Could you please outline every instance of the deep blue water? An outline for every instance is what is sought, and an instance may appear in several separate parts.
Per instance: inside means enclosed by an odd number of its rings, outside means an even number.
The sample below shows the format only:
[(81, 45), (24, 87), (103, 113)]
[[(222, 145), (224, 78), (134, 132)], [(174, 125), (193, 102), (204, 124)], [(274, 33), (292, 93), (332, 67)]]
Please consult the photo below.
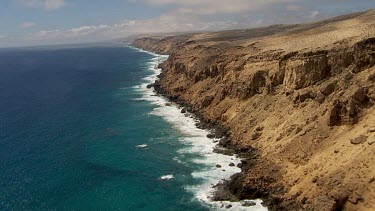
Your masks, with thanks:
[[(198, 183), (191, 175), (195, 167), (190, 165), (182, 165), (173, 159), (184, 146), (176, 140), (182, 135), (160, 117), (148, 114), (156, 107), (145, 101), (137, 101), (141, 94), (132, 88), (141, 83), (142, 78), (152, 73), (145, 65), (153, 56), (122, 46), (41, 49), (0, 49), (0, 210), (203, 210), (208, 209), (192, 198), (192, 194), (185, 190), (184, 186)], [(160, 180), (160, 175), (177, 175), (174, 180)], [(138, 144), (149, 144), (147, 149), (135, 148)]]

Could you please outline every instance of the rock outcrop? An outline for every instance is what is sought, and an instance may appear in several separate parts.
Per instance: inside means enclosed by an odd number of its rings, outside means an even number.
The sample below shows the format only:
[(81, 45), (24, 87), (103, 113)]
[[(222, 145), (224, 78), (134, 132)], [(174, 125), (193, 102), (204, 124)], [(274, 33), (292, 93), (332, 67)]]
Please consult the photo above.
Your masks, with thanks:
[(277, 26), (258, 29), (184, 35), (164, 38), (142, 38), (135, 41), (133, 46), (163, 54), (169, 54), (170, 58), (161, 65), (163, 71), (154, 85), (155, 89), (172, 100), (186, 106), (187, 110), (194, 112), (210, 125), (219, 125), (226, 130), (222, 145), (233, 149), (239, 154), (247, 158), (242, 165), (242, 173), (233, 177), (223, 189), (229, 191), (233, 197), (242, 199), (246, 198), (263, 197), (270, 209), (285, 210), (374, 210), (375, 190), (374, 145), (366, 144), (366, 140), (356, 138), (365, 136), (372, 140), (369, 132), (375, 125), (375, 37), (375, 10), (316, 23), (283, 27)]

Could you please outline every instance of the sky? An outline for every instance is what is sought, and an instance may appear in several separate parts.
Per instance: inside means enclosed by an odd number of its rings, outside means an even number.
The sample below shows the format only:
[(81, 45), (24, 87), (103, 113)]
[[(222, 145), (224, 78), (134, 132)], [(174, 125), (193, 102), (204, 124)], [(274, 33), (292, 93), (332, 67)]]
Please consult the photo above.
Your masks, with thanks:
[(375, 0), (0, 0), (0, 47), (43, 45), (91, 42), (98, 42), (116, 39), (138, 34), (173, 32), (209, 31), (242, 28), (249, 28), (260, 27), (275, 24), (289, 24), (316, 21), (343, 14), (375, 8)]

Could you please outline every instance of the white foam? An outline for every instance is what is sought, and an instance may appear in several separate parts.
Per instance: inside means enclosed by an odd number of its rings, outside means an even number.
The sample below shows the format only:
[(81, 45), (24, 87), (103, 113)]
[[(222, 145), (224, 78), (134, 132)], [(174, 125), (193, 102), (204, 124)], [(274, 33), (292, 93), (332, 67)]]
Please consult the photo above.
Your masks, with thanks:
[[(157, 106), (151, 114), (163, 117), (167, 121), (171, 123), (178, 130), (185, 136), (179, 139), (184, 145), (189, 145), (185, 148), (178, 151), (182, 156), (185, 154), (191, 154), (200, 155), (199, 158), (192, 160), (192, 162), (206, 166), (203, 170), (196, 171), (192, 173), (192, 176), (203, 180), (204, 182), (196, 186), (189, 186), (185, 188), (195, 194), (196, 199), (216, 209), (235, 210), (249, 210), (262, 211), (268, 209), (261, 205), (262, 200), (250, 200), (256, 203), (256, 205), (251, 207), (246, 207), (242, 206), (241, 202), (216, 202), (209, 200), (215, 190), (213, 186), (224, 180), (228, 180), (233, 174), (241, 172), (240, 168), (228, 165), (233, 162), (236, 165), (242, 161), (237, 157), (214, 153), (213, 150), (217, 145), (213, 140), (207, 137), (209, 131), (200, 129), (196, 127), (197, 120), (183, 114), (177, 106), (173, 105), (166, 106), (168, 99), (156, 95), (153, 89), (147, 88), (147, 85), (154, 82), (159, 74), (161, 73), (161, 69), (157, 68), (158, 64), (166, 60), (168, 56), (155, 54), (141, 50), (140, 51), (156, 56), (147, 64), (149, 69), (153, 71), (153, 74), (144, 78), (144, 83), (139, 86), (133, 87), (137, 90), (142, 93), (142, 97), (135, 100), (144, 100), (148, 101), (152, 104)], [(219, 168), (215, 167), (218, 163), (221, 167)], [(181, 162), (177, 156), (175, 160)], [(225, 208), (230, 204), (232, 208)], [(135, 48), (133, 49), (140, 50)]]
[(170, 180), (174, 178), (174, 176), (172, 175), (164, 175), (159, 178), (162, 180)]
[(137, 148), (145, 148), (149, 145), (145, 144), (141, 144), (141, 145), (134, 146)]

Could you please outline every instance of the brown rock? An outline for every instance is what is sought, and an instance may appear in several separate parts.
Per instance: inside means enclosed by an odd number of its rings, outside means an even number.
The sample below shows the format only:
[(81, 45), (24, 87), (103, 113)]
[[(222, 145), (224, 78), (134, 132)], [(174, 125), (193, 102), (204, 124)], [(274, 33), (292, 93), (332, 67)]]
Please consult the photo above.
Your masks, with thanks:
[(323, 103), (325, 100), (325, 95), (319, 92), (316, 94), (316, 96), (315, 100), (320, 103)]
[(356, 123), (358, 116), (359, 111), (360, 111), (358, 106), (353, 97), (351, 99), (344, 101), (339, 100), (335, 100), (332, 106), (328, 111), (328, 124), (329, 126), (348, 125)]
[(370, 75), (369, 74), (368, 80), (370, 81), (374, 81), (375, 83), (375, 73), (374, 73)]
[(211, 104), (214, 99), (214, 97), (212, 96), (208, 96), (204, 97), (204, 98), (202, 102), (202, 107), (207, 107)]
[(241, 205), (245, 207), (255, 206), (257, 204), (255, 202), (251, 201), (246, 201), (241, 204)]
[(253, 134), (252, 133), (251, 139), (254, 140), (258, 139), (262, 134), (262, 133), (257, 132)]
[(373, 138), (373, 140), (368, 141), (368, 144), (371, 145), (375, 143), (375, 138)]
[[(333, 210), (375, 208), (370, 202), (375, 200), (369, 186), (374, 185), (368, 183), (373, 176), (369, 170), (373, 156), (372, 146), (368, 145), (374, 134), (366, 134), (369, 127), (362, 127), (365, 122), (372, 120), (375, 98), (374, 88), (375, 40), (374, 20), (375, 9), (367, 12), (355, 14), (315, 24), (306, 24), (295, 26), (274, 26), (258, 29), (176, 36), (141, 39), (138, 46), (152, 51), (171, 55), (160, 65), (162, 72), (154, 86), (156, 92), (185, 105), (190, 105), (196, 114), (211, 124), (223, 124), (232, 131), (229, 142), (220, 141), (221, 144), (232, 148), (248, 159), (249, 164), (241, 163), (242, 169), (241, 180), (235, 180), (230, 190), (238, 199), (263, 197), (270, 210)], [(348, 148), (336, 137), (357, 137), (358, 129), (362, 129), (368, 137), (362, 146), (353, 146)], [(366, 197), (366, 204), (353, 205), (346, 199), (356, 190)], [(321, 166), (315, 162), (317, 156), (334, 156), (342, 153), (345, 158), (345, 163), (337, 163), (335, 159), (321, 159)], [(251, 140), (252, 134), (260, 131), (251, 131), (260, 125), (267, 125), (261, 137), (252, 136), (259, 139), (266, 138), (260, 143)], [(321, 123), (322, 115), (329, 115), (329, 126), (356, 125), (347, 127), (333, 128)], [(321, 175), (313, 180), (313, 187), (308, 187), (302, 176), (311, 180), (317, 171)], [(303, 194), (294, 198), (292, 193), (303, 188)], [(250, 145), (258, 147), (252, 151), (240, 149)], [(308, 116), (318, 115), (318, 119), (306, 121)], [(288, 132), (285, 130), (292, 124), (297, 125)], [(334, 190), (346, 194), (333, 196)], [(303, 130), (294, 136), (299, 125)], [(285, 186), (283, 192), (279, 191), (278, 185)], [(231, 161), (224, 165), (220, 170), (226, 169)], [(356, 195), (352, 201), (358, 203), (359, 199)], [(252, 129), (242, 134), (243, 128)], [(275, 168), (270, 168), (270, 163), (275, 163)], [(294, 106), (293, 99), (300, 104)], [(360, 86), (370, 87), (359, 90)], [(302, 93), (295, 99), (297, 92)], [(229, 203), (222, 203), (224, 208)], [(333, 106), (328, 105), (337, 100)], [(307, 132), (304, 137), (298, 136)], [(274, 139), (281, 140), (275, 143)]]
[(290, 59), (286, 61), (285, 74), (284, 81), (283, 83), (286, 87), (294, 89), (299, 89), (307, 87), (314, 84), (323, 79), (327, 75), (328, 61), (327, 55), (321, 52), (316, 52), (314, 56), (312, 55), (304, 57), (302, 56), (299, 58)]
[(294, 90), (292, 89), (290, 89), (286, 91), (285, 94), (287, 96), (289, 96), (293, 94), (294, 92)]
[(359, 204), (357, 203), (364, 200), (363, 197), (357, 194), (353, 194), (349, 196), (348, 201), (353, 204)]
[(350, 143), (356, 145), (361, 144), (365, 142), (366, 142), (367, 138), (367, 136), (363, 135), (362, 135), (358, 137), (350, 140)]
[(318, 180), (317, 176), (316, 178), (315, 176), (312, 180), (312, 183), (316, 183)]
[(301, 127), (297, 127), (295, 130), (295, 134), (296, 134), (300, 133), (303, 129)]
[(299, 102), (305, 102), (306, 100), (311, 98), (312, 94), (312, 92), (310, 91), (307, 91), (299, 93), (298, 98)]
[(327, 96), (331, 94), (335, 91), (336, 87), (336, 82), (332, 82), (334, 83), (330, 83), (321, 89), (321, 93), (322, 93)]
[(362, 87), (355, 91), (354, 95), (353, 93), (353, 98), (359, 102), (362, 102), (366, 100), (367, 98), (367, 94), (364, 88)]
[(256, 131), (260, 131), (258, 132), (263, 131), (264, 127), (262, 126), (260, 126), (256, 128)]

